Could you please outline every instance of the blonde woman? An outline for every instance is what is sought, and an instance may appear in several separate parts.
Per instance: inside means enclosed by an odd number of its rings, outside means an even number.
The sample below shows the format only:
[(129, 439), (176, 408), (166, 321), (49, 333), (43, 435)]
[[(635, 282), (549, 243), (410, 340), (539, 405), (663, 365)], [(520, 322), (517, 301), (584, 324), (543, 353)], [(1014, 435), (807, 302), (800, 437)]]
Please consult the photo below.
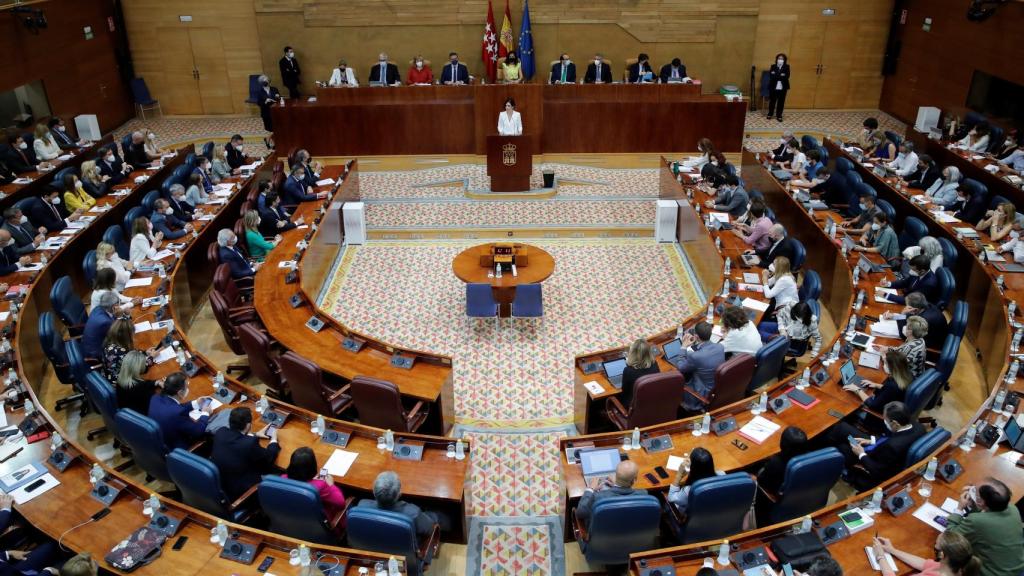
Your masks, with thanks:
[(151, 160), (158, 160), (163, 154), (167, 153), (167, 150), (158, 147), (156, 143), (156, 137), (152, 130), (146, 128), (142, 130), (144, 137), (144, 150), (147, 156)]
[(265, 258), (266, 254), (271, 250), (282, 240), (280, 235), (275, 236), (272, 241), (266, 240), (259, 231), (260, 222), (261, 220), (259, 214), (254, 210), (248, 210), (243, 217), (243, 222), (245, 230), (245, 240), (248, 247), (250, 256), (258, 262), (262, 262)]
[(234, 173), (226, 158), (226, 149), (222, 146), (214, 146), (212, 169), (212, 174), (221, 179), (230, 178)]
[(148, 415), (150, 401), (159, 384), (155, 381), (143, 378), (142, 374), (148, 369), (149, 362), (145, 353), (138, 350), (131, 350), (123, 357), (117, 379), (116, 393), (119, 409), (130, 408), (143, 415)]
[(981, 220), (976, 227), (976, 230), (981, 231), (987, 230), (992, 241), (997, 241), (1001, 240), (1010, 233), (1016, 222), (1016, 212), (1015, 207), (1012, 203), (1004, 202), (999, 205), (995, 210), (988, 211), (985, 219)]
[(52, 136), (48, 127), (44, 123), (40, 123), (35, 126), (33, 147), (38, 161), (47, 161), (56, 159), (61, 153), (61, 149)]
[(85, 190), (88, 194), (94, 198), (102, 197), (108, 192), (106, 183), (111, 178), (100, 173), (95, 161), (91, 160), (82, 163), (81, 168), (81, 180)]
[(111, 244), (104, 242), (100, 242), (96, 249), (96, 267), (97, 271), (109, 268), (113, 270), (115, 274), (115, 286), (118, 291), (124, 291), (126, 283), (130, 277), (133, 267), (131, 263), (123, 261), (116, 252), (115, 247)]
[(643, 339), (637, 339), (630, 345), (626, 357), (626, 366), (622, 375), (622, 383), (620, 401), (627, 408), (631, 405), (635, 383), (642, 376), (659, 373), (660, 369), (655, 359), (651, 346)]

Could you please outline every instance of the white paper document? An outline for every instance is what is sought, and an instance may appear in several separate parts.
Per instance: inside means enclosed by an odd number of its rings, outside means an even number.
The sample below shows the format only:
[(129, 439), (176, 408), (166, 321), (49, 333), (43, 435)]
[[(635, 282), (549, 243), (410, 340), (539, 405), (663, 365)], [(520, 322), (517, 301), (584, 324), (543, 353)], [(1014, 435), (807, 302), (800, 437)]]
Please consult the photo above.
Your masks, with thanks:
[(757, 273), (743, 272), (743, 282), (750, 284), (756, 284), (761, 282), (761, 277)]
[(913, 516), (940, 532), (944, 532), (945, 528), (935, 520), (938, 517), (945, 518), (949, 517), (949, 513), (929, 502), (925, 502), (924, 504), (913, 512)]
[(714, 220), (717, 220), (722, 223), (730, 223), (730, 218), (729, 213), (725, 212), (708, 212), (709, 217)]
[(666, 470), (677, 471), (683, 462), (683, 458), (679, 456), (669, 455), (668, 460), (665, 466)]
[(604, 392), (604, 388), (596, 381), (589, 381), (584, 383), (585, 389), (589, 391), (591, 394), (598, 395), (602, 394)]
[(756, 443), (760, 444), (781, 428), (781, 425), (771, 421), (764, 417), (760, 416), (756, 416), (739, 430), (740, 435), (741, 435)]
[(769, 305), (767, 302), (763, 302), (752, 298), (744, 298), (741, 304), (744, 308), (747, 308), (762, 312), (766, 311)]
[(149, 331), (153, 328), (149, 321), (143, 321), (134, 325), (134, 330), (136, 334), (142, 332)]
[(157, 252), (151, 260), (160, 260), (168, 257), (173, 255), (173, 251), (165, 249)]
[[(30, 501), (40, 495), (61, 484), (51, 473), (45, 473), (36, 480), (14, 490), (10, 494), (13, 498), (16, 504), (21, 505)], [(38, 484), (41, 480), (43, 484)]]
[(157, 355), (154, 359), (154, 364), (160, 364), (167, 361), (174, 359), (176, 356), (174, 349), (170, 346), (166, 346), (166, 347), (160, 350)]
[(870, 325), (870, 331), (872, 335), (880, 337), (899, 338), (899, 331), (897, 322), (893, 320), (881, 320)]
[(152, 276), (145, 276), (147, 277), (131, 278), (125, 283), (125, 288), (148, 286), (152, 284), (153, 278)]
[(335, 180), (334, 180), (330, 178), (324, 178), (326, 179), (319, 180), (316, 182), (316, 186), (322, 186), (331, 185), (335, 183)]
[(354, 452), (336, 449), (324, 465), (330, 475), (344, 477), (359, 454)]

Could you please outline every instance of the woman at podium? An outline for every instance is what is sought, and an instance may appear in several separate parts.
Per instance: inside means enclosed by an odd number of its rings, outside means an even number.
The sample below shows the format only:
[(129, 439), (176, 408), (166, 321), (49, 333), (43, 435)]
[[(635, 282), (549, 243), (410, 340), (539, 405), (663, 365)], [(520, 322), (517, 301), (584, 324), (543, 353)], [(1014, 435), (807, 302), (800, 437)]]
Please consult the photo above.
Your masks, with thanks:
[(522, 135), (523, 130), (520, 113), (515, 110), (515, 103), (513, 98), (507, 98), (504, 105), (504, 111), (499, 113), (498, 124), (498, 133), (502, 136), (518, 136)]

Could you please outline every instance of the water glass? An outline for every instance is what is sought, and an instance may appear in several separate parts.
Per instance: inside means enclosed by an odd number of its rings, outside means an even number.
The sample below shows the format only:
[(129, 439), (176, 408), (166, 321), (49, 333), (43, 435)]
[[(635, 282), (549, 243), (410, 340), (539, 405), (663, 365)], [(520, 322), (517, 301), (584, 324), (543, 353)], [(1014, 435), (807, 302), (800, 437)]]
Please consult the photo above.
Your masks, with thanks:
[(918, 488), (918, 494), (927, 499), (930, 497), (932, 490), (932, 484), (926, 480), (922, 480)]
[(446, 453), (446, 457), (450, 459), (454, 458), (455, 456), (455, 444), (450, 442), (447, 446)]
[(377, 449), (380, 450), (385, 450), (386, 446), (385, 436), (379, 436), (377, 439)]
[(289, 564), (293, 566), (297, 566), (300, 562), (299, 555), (299, 549), (292, 549), (289, 553)]

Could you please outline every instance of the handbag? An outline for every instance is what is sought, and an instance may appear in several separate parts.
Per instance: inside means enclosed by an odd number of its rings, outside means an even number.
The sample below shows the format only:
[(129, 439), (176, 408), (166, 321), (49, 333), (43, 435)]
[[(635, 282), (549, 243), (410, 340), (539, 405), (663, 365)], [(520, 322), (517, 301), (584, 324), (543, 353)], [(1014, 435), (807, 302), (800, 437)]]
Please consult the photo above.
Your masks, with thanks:
[(790, 535), (777, 539), (770, 544), (771, 551), (781, 564), (789, 563), (795, 570), (806, 571), (818, 557), (830, 557), (829, 553), (817, 534), (813, 532)]
[(105, 561), (115, 568), (124, 572), (130, 572), (153, 561), (160, 556), (162, 546), (166, 540), (166, 535), (147, 526), (139, 528), (126, 538), (113, 547), (104, 557)]

